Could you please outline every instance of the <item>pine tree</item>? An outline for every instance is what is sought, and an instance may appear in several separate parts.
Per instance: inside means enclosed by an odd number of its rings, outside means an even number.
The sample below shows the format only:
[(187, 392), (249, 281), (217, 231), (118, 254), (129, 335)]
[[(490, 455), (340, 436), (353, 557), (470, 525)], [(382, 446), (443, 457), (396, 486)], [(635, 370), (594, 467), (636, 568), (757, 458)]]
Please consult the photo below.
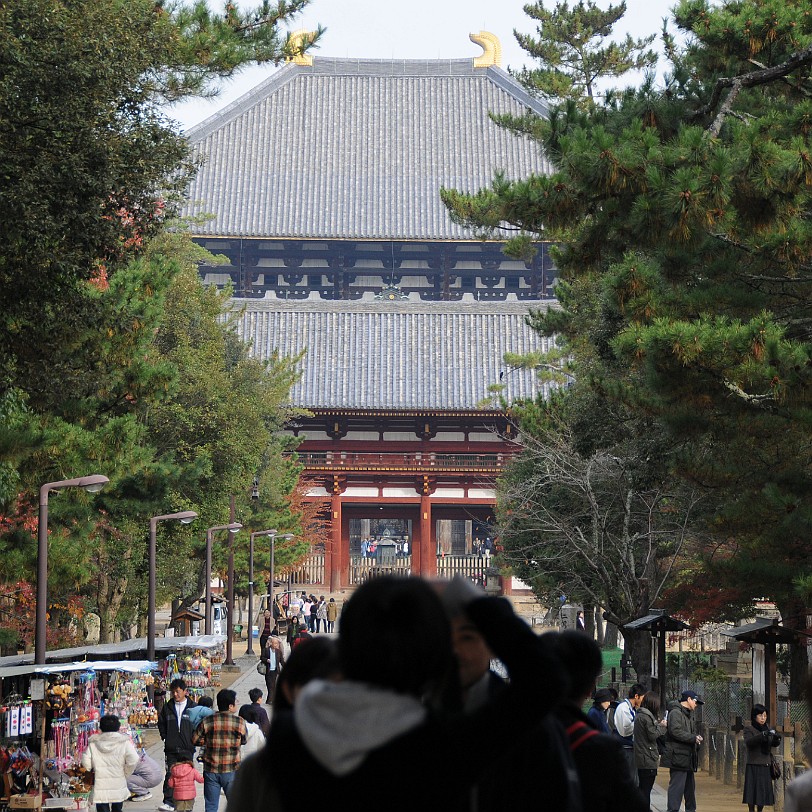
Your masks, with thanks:
[(654, 35), (635, 40), (629, 34), (620, 42), (611, 41), (613, 29), (626, 12), (626, 3), (622, 2), (603, 11), (591, 0), (570, 6), (565, 2), (556, 4), (552, 10), (545, 9), (543, 1), (524, 5), (524, 12), (537, 22), (537, 36), (513, 32), (519, 44), (541, 66), (517, 72), (516, 76), (529, 91), (553, 102), (570, 99), (583, 103), (592, 102), (597, 94), (601, 79), (617, 78), (631, 71), (653, 67), (657, 60), (656, 54), (647, 47), (654, 41)]

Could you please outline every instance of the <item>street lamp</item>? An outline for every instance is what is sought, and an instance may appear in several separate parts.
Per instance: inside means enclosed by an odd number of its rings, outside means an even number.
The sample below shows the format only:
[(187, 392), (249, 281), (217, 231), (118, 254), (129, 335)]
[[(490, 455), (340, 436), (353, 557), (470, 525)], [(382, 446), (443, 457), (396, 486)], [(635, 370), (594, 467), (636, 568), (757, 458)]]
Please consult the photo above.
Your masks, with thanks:
[(254, 654), (252, 645), (253, 639), (253, 602), (254, 580), (254, 539), (258, 537), (267, 536), (275, 536), (277, 532), (274, 528), (267, 530), (252, 532), (249, 538), (249, 567), (248, 600), (248, 646), (246, 651), (246, 655), (250, 655)]
[(148, 583), (148, 596), (147, 647), (147, 659), (152, 662), (155, 658), (155, 643), (156, 629), (155, 624), (156, 602), (156, 552), (157, 522), (167, 520), (176, 520), (184, 524), (189, 524), (199, 515), (193, 511), (183, 511), (174, 513), (155, 516), (150, 519), (150, 531), (148, 557), (149, 578)]
[(99, 492), (110, 480), (104, 475), (90, 475), (88, 476), (43, 484), (40, 488), (39, 501), (37, 569), (37, 592), (35, 612), (35, 664), (44, 666), (46, 659), (47, 596), (48, 560), (48, 498), (50, 492), (73, 487), (82, 488), (91, 493)]
[[(229, 524), (214, 526), (207, 529), (206, 534), (206, 551), (205, 574), (205, 634), (211, 634), (212, 620), (211, 571), (212, 567), (212, 537), (214, 532), (224, 530), (231, 532), (236, 532), (242, 528), (242, 524), (237, 522), (233, 522)], [(229, 614), (232, 607), (229, 607)]]

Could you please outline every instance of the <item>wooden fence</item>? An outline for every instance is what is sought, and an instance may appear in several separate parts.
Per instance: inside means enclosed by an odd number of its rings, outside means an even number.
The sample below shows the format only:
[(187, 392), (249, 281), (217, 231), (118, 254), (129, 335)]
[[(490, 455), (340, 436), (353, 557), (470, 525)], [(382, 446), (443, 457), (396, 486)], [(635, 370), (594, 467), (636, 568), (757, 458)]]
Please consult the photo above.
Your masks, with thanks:
[[(357, 585), (373, 577), (386, 574), (407, 576), (411, 574), (412, 562), (412, 555), (390, 557), (384, 560), (359, 556), (350, 556), (349, 585)], [(484, 586), (485, 580), (485, 570), (490, 564), (490, 557), (473, 555), (438, 555), (437, 560), (437, 575), (442, 578), (451, 578), (456, 575), (460, 575)], [(281, 578), (287, 578), (292, 586), (322, 586), (326, 585), (325, 560), (325, 553), (313, 552), (300, 567)]]

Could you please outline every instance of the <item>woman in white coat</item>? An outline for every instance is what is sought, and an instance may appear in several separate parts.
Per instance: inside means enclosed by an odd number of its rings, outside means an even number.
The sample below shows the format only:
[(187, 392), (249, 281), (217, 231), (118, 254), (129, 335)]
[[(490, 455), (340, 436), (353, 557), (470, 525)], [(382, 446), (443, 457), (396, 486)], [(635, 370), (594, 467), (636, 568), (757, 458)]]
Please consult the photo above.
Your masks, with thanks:
[(96, 806), (96, 812), (121, 812), (123, 803), (130, 795), (126, 780), (128, 774), (132, 773), (139, 760), (138, 754), (130, 739), (119, 732), (120, 724), (118, 717), (111, 715), (101, 716), (99, 724), (100, 733), (92, 736), (81, 758), (81, 765), (87, 770), (93, 770), (95, 774), (93, 790), (93, 800)]

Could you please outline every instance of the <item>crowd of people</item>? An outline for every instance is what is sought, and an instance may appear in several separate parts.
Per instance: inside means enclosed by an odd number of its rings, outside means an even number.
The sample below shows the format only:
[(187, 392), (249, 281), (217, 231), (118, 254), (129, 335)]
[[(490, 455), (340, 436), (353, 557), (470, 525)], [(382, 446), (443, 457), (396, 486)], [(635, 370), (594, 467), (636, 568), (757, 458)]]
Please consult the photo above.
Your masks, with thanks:
[[(488, 810), (541, 808), (563, 812), (646, 812), (659, 766), (669, 768), (668, 812), (697, 810), (694, 776), (702, 743), (695, 714), (703, 699), (688, 689), (663, 712), (658, 695), (635, 683), (624, 697), (595, 683), (603, 669), (600, 649), (591, 637), (576, 629), (536, 635), (503, 598), (488, 597), (466, 580), (458, 578), (442, 586), (419, 579), (384, 576), (364, 583), (345, 604), (338, 638), (310, 635), (287, 652), (273, 626), (262, 646), (268, 672), (274, 675), (267, 697), (274, 710), (269, 720), (260, 688), (249, 692), (250, 703), (237, 710), (235, 692), (226, 688), (217, 693), (216, 710), (191, 701), (182, 680), (175, 680), (158, 722), (167, 757), (162, 812), (185, 812), (202, 782), (206, 812), (215, 812), (224, 792), (230, 812), (272, 812), (319, 805), (334, 808), (409, 810), (424, 808), (484, 812)], [(751, 812), (773, 804), (772, 753), (779, 740), (763, 706), (757, 704), (743, 735), (748, 755), (743, 800)], [(812, 810), (796, 799), (812, 794), (799, 779), (787, 791), (787, 809)], [(121, 747), (102, 719), (109, 745), (97, 736), (90, 759)], [(130, 791), (113, 784), (98, 812), (116, 812), (117, 798)], [(118, 758), (125, 773), (135, 767), (138, 755), (124, 747)], [(291, 764), (305, 769), (306, 780), (291, 780)], [(508, 677), (491, 669), (496, 659), (503, 664)], [(201, 747), (202, 775), (195, 763), (195, 748)]]

